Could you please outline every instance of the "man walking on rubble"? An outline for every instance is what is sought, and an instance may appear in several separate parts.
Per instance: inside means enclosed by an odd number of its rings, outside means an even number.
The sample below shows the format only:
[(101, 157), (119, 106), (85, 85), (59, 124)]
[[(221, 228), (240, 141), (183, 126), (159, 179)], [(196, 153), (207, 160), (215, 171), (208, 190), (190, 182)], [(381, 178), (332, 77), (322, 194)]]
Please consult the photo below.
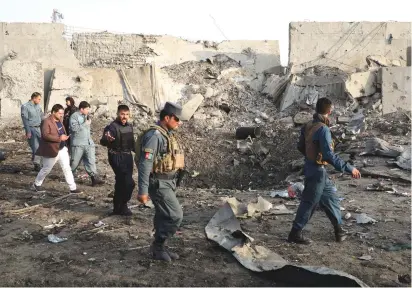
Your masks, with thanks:
[(41, 99), (41, 93), (35, 92), (31, 95), (31, 99), (26, 103), (21, 106), (21, 116), (25, 131), (27, 140), (32, 152), (32, 161), (34, 165), (34, 170), (38, 172), (41, 168), (41, 157), (37, 156), (36, 152), (38, 148), (41, 137), (40, 127), (42, 119), (44, 115), (40, 105)]
[(181, 207), (176, 197), (176, 182), (179, 170), (184, 168), (184, 157), (183, 152), (180, 147), (174, 134), (180, 123), (179, 118), (182, 112), (182, 108), (174, 103), (167, 102), (164, 108), (160, 113), (160, 120), (157, 124), (148, 129), (141, 137), (141, 141), (136, 141), (136, 156), (135, 160), (138, 167), (138, 200), (142, 203), (147, 203), (149, 194), (155, 208), (154, 224), (155, 232), (155, 239), (151, 246), (152, 257), (157, 260), (161, 260), (169, 262), (180, 257), (176, 254), (165, 249), (165, 244), (166, 240), (174, 235), (182, 222), (183, 212)]
[(302, 129), (297, 147), (300, 152), (305, 156), (305, 164), (304, 168), (305, 180), (305, 186), (292, 228), (288, 238), (289, 242), (301, 244), (308, 244), (312, 241), (303, 237), (302, 230), (312, 216), (318, 204), (322, 207), (334, 227), (335, 237), (336, 241), (340, 242), (346, 239), (346, 231), (341, 228), (342, 221), (339, 202), (335, 187), (329, 178), (325, 167), (328, 163), (333, 165), (336, 170), (351, 173), (353, 178), (360, 178), (361, 174), (357, 169), (346, 163), (334, 153), (334, 146), (329, 125), (329, 116), (332, 111), (332, 104), (331, 100), (325, 97), (318, 100), (316, 106), (316, 112), (313, 117), (313, 121), (308, 122)]
[[(75, 102), (73, 98), (72, 97), (68, 97), (65, 99), (66, 103), (66, 107), (64, 111), (64, 113), (63, 124), (66, 130), (66, 133), (71, 134), (70, 127), (70, 118), (72, 114), (78, 110), (79, 109), (75, 106)], [(70, 145), (70, 141), (67, 142), (67, 147), (70, 155), (71, 152)]]
[(70, 161), (68, 151), (66, 144), (69, 137), (66, 133), (62, 121), (64, 113), (64, 109), (62, 105), (56, 103), (52, 108), (51, 115), (42, 121), (41, 126), (41, 139), (39, 147), (35, 155), (43, 156), (43, 166), (39, 172), (32, 187), (36, 192), (42, 192), (41, 186), (45, 178), (51, 171), (56, 163), (58, 161), (64, 174), (65, 179), (69, 187), (71, 193), (79, 193), (76, 186), (70, 165)]
[(95, 145), (91, 137), (91, 133), (90, 129), (91, 121), (89, 114), (90, 105), (87, 101), (82, 101), (79, 105), (79, 111), (73, 113), (70, 118), (70, 126), (71, 135), (70, 133), (71, 151), (71, 167), (73, 174), (74, 174), (81, 160), (83, 160), (84, 166), (87, 172), (91, 179), (92, 185), (93, 186), (104, 183), (98, 178), (96, 166), (95, 149)]
[(113, 200), (113, 211), (111, 215), (131, 216), (132, 213), (126, 204), (131, 200), (131, 196), (135, 186), (135, 182), (133, 180), (133, 157), (131, 152), (134, 151), (134, 137), (132, 125), (127, 122), (130, 116), (130, 108), (126, 105), (119, 105), (117, 111), (117, 118), (106, 127), (105, 127), (103, 135), (100, 141), (101, 145), (108, 147), (108, 157), (109, 163), (115, 174), (115, 190)]

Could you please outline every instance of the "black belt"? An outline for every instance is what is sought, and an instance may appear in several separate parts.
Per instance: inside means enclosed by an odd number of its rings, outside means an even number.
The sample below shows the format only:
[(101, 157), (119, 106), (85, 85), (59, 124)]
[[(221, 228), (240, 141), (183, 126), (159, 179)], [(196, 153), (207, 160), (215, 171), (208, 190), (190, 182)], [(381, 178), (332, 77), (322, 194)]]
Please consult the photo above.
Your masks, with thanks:
[(36, 126), (30, 126), (28, 127), (35, 128), (40, 128), (40, 125)]
[(177, 175), (177, 172), (173, 172), (169, 173), (162, 173), (164, 174), (156, 173), (151, 173), (150, 176), (156, 179), (163, 180), (172, 180), (176, 179)]
[(111, 150), (112, 149), (108, 150), (109, 153), (114, 154), (131, 154), (131, 151), (121, 151)]

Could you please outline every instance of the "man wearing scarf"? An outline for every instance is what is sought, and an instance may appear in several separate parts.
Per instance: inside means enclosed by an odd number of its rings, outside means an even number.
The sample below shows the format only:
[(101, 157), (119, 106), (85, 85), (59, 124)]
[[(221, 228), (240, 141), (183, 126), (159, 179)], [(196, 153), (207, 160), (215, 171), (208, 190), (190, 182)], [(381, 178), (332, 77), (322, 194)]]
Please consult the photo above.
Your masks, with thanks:
[(289, 242), (300, 244), (308, 244), (312, 241), (303, 237), (302, 230), (309, 221), (318, 205), (323, 209), (334, 227), (335, 238), (338, 243), (346, 239), (346, 231), (342, 229), (342, 221), (339, 202), (336, 192), (336, 188), (329, 178), (325, 165), (330, 164), (338, 171), (351, 173), (353, 178), (360, 178), (360, 173), (358, 170), (347, 163), (334, 153), (334, 145), (331, 132), (329, 127), (330, 123), (328, 118), (332, 111), (332, 103), (330, 99), (326, 98), (321, 98), (317, 101), (316, 108), (316, 112), (313, 117), (313, 121), (309, 122), (302, 128), (297, 148), (305, 157), (304, 173), (305, 177), (305, 186), (292, 228), (288, 238)]

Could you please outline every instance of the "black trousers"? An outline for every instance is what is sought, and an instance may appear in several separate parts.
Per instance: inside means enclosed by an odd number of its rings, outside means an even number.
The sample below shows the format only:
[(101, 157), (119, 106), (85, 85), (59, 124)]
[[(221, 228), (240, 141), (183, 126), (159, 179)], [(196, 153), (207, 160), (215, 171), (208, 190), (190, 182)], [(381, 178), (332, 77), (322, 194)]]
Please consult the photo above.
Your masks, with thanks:
[(131, 153), (110, 153), (109, 151), (108, 156), (109, 163), (113, 170), (115, 174), (115, 191), (113, 201), (114, 211), (119, 211), (127, 207), (127, 202), (131, 200), (132, 193), (135, 187), (135, 183), (133, 179), (133, 169), (134, 165), (133, 158)]

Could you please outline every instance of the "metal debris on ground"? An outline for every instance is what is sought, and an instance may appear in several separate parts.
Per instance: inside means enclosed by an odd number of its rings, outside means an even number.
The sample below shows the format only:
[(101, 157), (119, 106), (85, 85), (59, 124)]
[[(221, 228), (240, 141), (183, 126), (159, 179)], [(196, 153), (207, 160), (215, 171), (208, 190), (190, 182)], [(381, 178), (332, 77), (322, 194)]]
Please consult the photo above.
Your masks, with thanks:
[(374, 219), (368, 216), (364, 213), (363, 213), (356, 215), (356, 220), (357, 224), (373, 224), (378, 222)]
[(214, 241), (227, 250), (246, 268), (252, 271), (257, 272), (264, 273), (275, 281), (279, 281), (290, 285), (299, 286), (327, 286), (331, 287), (337, 285), (345, 287), (367, 287), (367, 285), (357, 278), (347, 273), (335, 270), (325, 267), (301, 266), (287, 262), (278, 254), (262, 246), (252, 244), (254, 239), (242, 231), (239, 221), (236, 216), (236, 211), (233, 210), (231, 205), (227, 202), (219, 209), (211, 219), (205, 228), (207, 238)]
[(63, 237), (59, 237), (53, 234), (49, 234), (48, 237), (48, 241), (52, 243), (60, 243), (68, 240), (68, 239)]

